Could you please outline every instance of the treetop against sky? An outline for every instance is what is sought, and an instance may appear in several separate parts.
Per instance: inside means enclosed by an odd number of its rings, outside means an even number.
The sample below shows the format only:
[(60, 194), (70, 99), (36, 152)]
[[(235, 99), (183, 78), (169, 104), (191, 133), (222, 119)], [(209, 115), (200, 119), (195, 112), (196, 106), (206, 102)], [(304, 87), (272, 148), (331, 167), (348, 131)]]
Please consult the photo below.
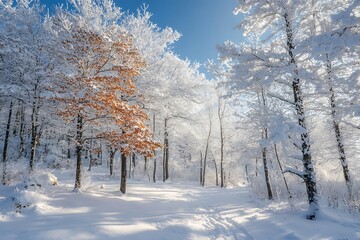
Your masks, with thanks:
[[(175, 53), (180, 55), (181, 58), (188, 58), (193, 61), (203, 63), (210, 59), (217, 59), (217, 54), (216, 45), (228, 40), (236, 42), (241, 41), (242, 33), (234, 27), (240, 22), (241, 17), (233, 15), (233, 11), (236, 5), (237, 0), (170, 0), (114, 0), (115, 4), (123, 9), (133, 12), (144, 4), (148, 4), (148, 11), (153, 14), (152, 21), (162, 28), (169, 26), (183, 35), (178, 42), (176, 42), (173, 49)], [(52, 11), (55, 5), (62, 4), (66, 5), (66, 0), (40, 0), (44, 4)]]

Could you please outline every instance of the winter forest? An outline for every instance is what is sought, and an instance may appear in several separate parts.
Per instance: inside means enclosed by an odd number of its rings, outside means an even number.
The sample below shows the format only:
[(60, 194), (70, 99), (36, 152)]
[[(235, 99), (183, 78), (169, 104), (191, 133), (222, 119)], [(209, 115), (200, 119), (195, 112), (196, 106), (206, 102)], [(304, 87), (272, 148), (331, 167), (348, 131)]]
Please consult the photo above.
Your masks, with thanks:
[[(147, 5), (140, 5), (134, 14), (121, 8), (121, 1), (103, 0), (70, 0), (51, 11), (37, 0), (0, 0), (0, 177), (0, 231), (5, 239), (305, 239), (360, 239), (360, 165), (359, 161), (360, 147), (360, 4), (358, 0), (239, 0), (230, 13), (240, 16), (237, 28), (245, 37), (239, 42), (226, 41), (217, 45), (218, 58), (201, 63), (182, 58), (172, 48), (181, 38), (181, 34), (171, 27), (161, 28), (153, 21)], [(201, 66), (207, 69), (207, 74), (202, 73)]]

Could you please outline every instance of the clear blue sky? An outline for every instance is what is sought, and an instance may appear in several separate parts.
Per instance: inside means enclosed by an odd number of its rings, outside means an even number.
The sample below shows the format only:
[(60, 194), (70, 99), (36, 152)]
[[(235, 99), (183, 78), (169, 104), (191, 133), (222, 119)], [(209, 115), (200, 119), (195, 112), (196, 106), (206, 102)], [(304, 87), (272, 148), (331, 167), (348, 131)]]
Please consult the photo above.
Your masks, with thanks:
[[(144, 3), (149, 5), (148, 9), (153, 15), (152, 21), (162, 28), (167, 26), (171, 27), (181, 33), (182, 37), (174, 46), (173, 51), (178, 54), (182, 58), (188, 58), (193, 61), (197, 61), (203, 64), (208, 59), (217, 59), (216, 44), (220, 44), (227, 40), (231, 40), (236, 42), (240, 41), (242, 36), (239, 30), (233, 29), (240, 21), (240, 17), (232, 15), (233, 10), (238, 0), (114, 0), (115, 4), (125, 10), (134, 11)], [(54, 4), (67, 2), (65, 0), (40, 0), (51, 9)]]

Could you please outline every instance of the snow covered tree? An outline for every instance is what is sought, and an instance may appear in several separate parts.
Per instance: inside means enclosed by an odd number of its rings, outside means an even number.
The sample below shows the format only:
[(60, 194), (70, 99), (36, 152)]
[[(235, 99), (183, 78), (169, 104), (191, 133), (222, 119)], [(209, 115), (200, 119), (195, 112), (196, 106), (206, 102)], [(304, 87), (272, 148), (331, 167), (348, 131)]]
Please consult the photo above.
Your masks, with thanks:
[(240, 1), (235, 11), (235, 14), (242, 13), (246, 14), (244, 19), (241, 23), (239, 27), (244, 30), (245, 34), (253, 33), (254, 35), (264, 39), (268, 34), (272, 38), (276, 37), (282, 41), (281, 44), (285, 47), (282, 55), (285, 59), (280, 61), (286, 61), (288, 65), (288, 83), (292, 89), (295, 114), (298, 124), (301, 129), (299, 133), (301, 138), (300, 147), (302, 154), (302, 160), (304, 169), (302, 173), (288, 169), (287, 171), (294, 173), (303, 178), (306, 187), (309, 205), (309, 212), (307, 216), (308, 219), (314, 219), (319, 209), (317, 192), (316, 179), (311, 152), (311, 146), (308, 127), (306, 121), (306, 113), (304, 105), (304, 98), (301, 83), (302, 79), (299, 73), (299, 69), (298, 56), (295, 51), (297, 38), (302, 34), (298, 32), (301, 26), (301, 19), (306, 18), (308, 1), (279, 1), (271, 2), (254, 0), (252, 1)]
[[(134, 83), (134, 78), (139, 75), (140, 68), (145, 64), (140, 55), (133, 45), (132, 38), (117, 25), (115, 20), (120, 17), (119, 9), (113, 7), (108, 0), (101, 3), (105, 5), (97, 5), (90, 1), (84, 1), (80, 5), (77, 1), (73, 2), (79, 12), (76, 16), (66, 12), (60, 12), (52, 19), (53, 25), (57, 27), (57, 35), (62, 45), (61, 56), (67, 69), (62, 81), (56, 82), (54, 90), (56, 95), (53, 99), (64, 104), (58, 112), (62, 117), (76, 126), (76, 131), (75, 135), (77, 162), (76, 172), (75, 189), (79, 189), (81, 185), (81, 172), (82, 158), (81, 153), (85, 142), (94, 138), (104, 139), (120, 150), (122, 157), (122, 169), (121, 190), (124, 194), (126, 190), (126, 157), (133, 152), (146, 156), (152, 156), (153, 152), (160, 145), (153, 141), (151, 133), (146, 125), (147, 115), (136, 102), (138, 98)], [(84, 24), (92, 14), (100, 14), (95, 17), (94, 26)]]
[[(19, 128), (19, 131), (14, 131), (14, 135), (19, 135), (18, 148), (18, 153), (13, 153), (13, 158), (22, 158), (24, 153), (30, 152), (29, 163), (29, 171), (33, 172), (37, 149), (40, 144), (40, 139), (42, 134), (48, 126), (49, 120), (45, 110), (49, 105), (44, 99), (44, 94), (49, 78), (52, 74), (52, 65), (51, 56), (49, 52), (49, 35), (43, 26), (44, 18), (43, 8), (38, 1), (25, 1), (0, 1), (1, 35), (0, 41), (3, 48), (0, 49), (2, 58), (0, 70), (5, 78), (1, 79), (3, 95), (2, 96), (17, 102), (16, 118), (17, 122), (15, 128)], [(25, 134), (31, 134), (30, 144), (26, 144)], [(30, 118), (30, 127), (27, 123), (28, 118)], [(28, 145), (30, 149), (23, 149)]]

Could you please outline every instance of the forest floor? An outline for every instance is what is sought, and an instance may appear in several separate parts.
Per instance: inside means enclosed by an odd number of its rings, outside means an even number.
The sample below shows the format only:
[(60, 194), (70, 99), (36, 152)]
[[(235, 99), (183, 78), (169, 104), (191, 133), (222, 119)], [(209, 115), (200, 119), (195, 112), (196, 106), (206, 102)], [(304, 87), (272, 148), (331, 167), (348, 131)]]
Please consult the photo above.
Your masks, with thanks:
[(152, 183), (132, 180), (128, 180), (127, 195), (119, 193), (119, 177), (110, 178), (100, 174), (85, 179), (85, 186), (81, 192), (73, 192), (73, 177), (69, 174), (57, 174), (59, 181), (58, 185), (39, 188), (37, 191), (22, 190), (20, 196), (23, 200), (32, 201), (32, 205), (14, 211), (14, 200), (9, 198), (11, 193), (20, 191), (5, 187), (0, 187), (0, 239), (8, 240), (13, 239), (34, 239), (38, 240), (67, 239), (85, 240), (92, 239), (171, 240), (194, 239), (198, 240), (207, 239), (232, 240), (249, 239), (278, 239), (283, 240), (312, 239), (335, 239), (340, 240), (360, 239), (360, 221), (346, 214), (340, 216), (331, 209), (323, 209), (317, 221), (304, 220), (305, 211), (298, 207), (291, 207), (286, 203), (257, 200), (246, 187), (241, 187), (222, 189), (214, 187), (207, 187), (203, 188), (195, 185), (174, 183)]

